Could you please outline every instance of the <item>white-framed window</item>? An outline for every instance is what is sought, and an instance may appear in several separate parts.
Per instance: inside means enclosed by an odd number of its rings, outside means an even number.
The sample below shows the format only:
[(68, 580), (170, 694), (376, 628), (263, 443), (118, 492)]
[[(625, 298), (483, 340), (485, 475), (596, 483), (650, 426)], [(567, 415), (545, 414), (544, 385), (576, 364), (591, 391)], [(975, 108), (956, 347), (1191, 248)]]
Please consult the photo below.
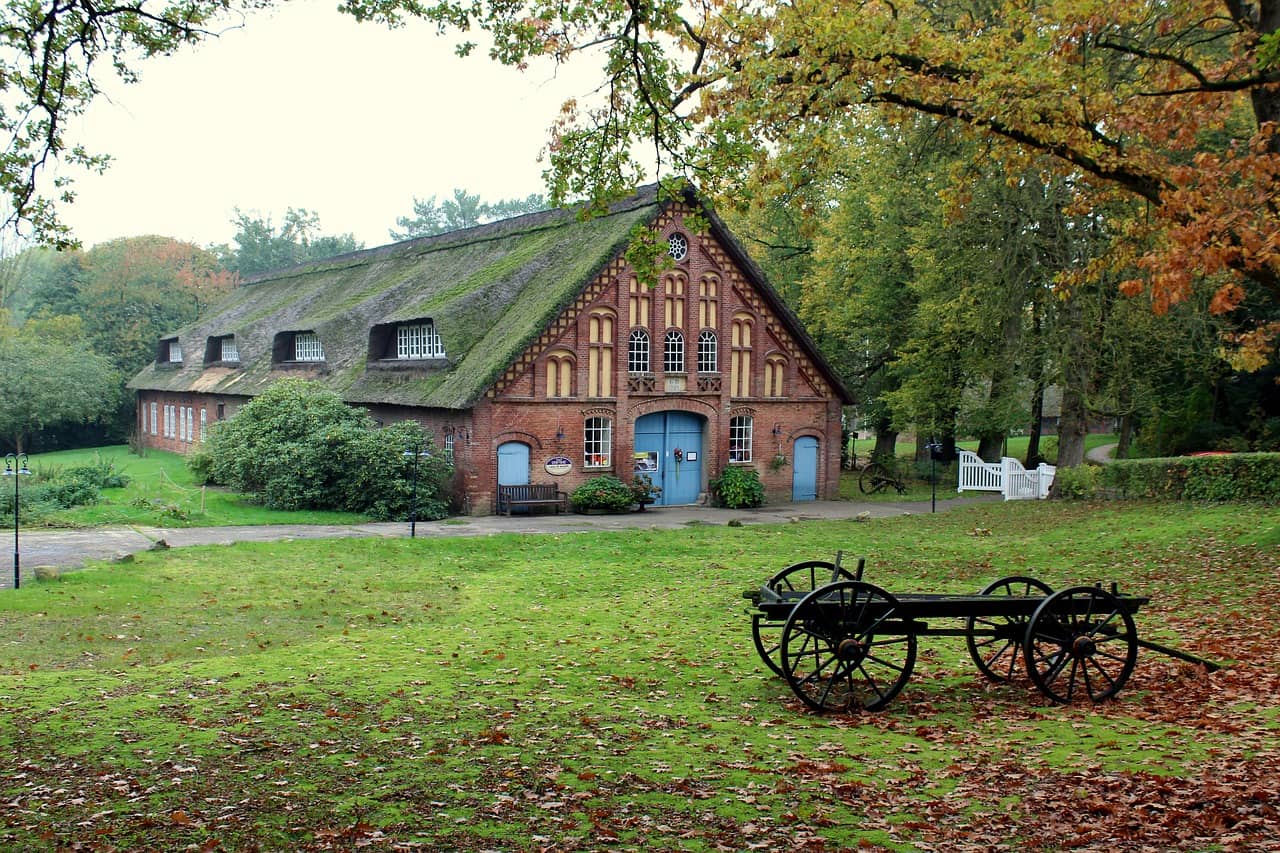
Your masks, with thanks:
[(224, 362), (237, 362), (241, 359), (239, 357), (237, 344), (233, 336), (220, 338), (220, 360)]
[(685, 355), (683, 334), (678, 330), (672, 329), (666, 333), (664, 341), (664, 371), (668, 373), (681, 373), (685, 371)]
[(688, 255), (689, 245), (687, 237), (683, 234), (677, 232), (670, 235), (668, 239), (668, 254), (677, 262), (681, 261)]
[(164, 420), (163, 425), (163, 436), (166, 438), (173, 438), (175, 432), (174, 421), (175, 417), (174, 406), (166, 404), (163, 409)]
[(611, 466), (611, 419), (603, 417), (592, 417), (586, 419), (584, 425), (584, 467), (591, 468), (605, 468)]
[(752, 441), (753, 421), (750, 416), (734, 416), (730, 420), (729, 462), (750, 462), (752, 458)]
[(454, 460), (454, 435), (451, 433), (447, 433), (444, 437), (444, 455), (446, 460), (452, 464)]
[(144, 404), (141, 408), (141, 433), (145, 435), (148, 431), (148, 407)]
[(300, 332), (295, 335), (294, 342), (294, 357), (296, 361), (316, 362), (325, 360), (321, 343), (317, 335), (313, 332)]
[(193, 407), (187, 407), (186, 412), (186, 433), (185, 440), (189, 443), (195, 442), (195, 415)]
[(201, 443), (205, 441), (207, 437), (207, 409), (202, 408), (199, 413), (199, 417), (200, 429), (199, 434)]
[(699, 335), (697, 349), (697, 367), (699, 373), (718, 373), (717, 338), (715, 332), (708, 330), (704, 330)]
[(177, 339), (169, 342), (168, 349), (168, 361), (172, 364), (180, 364), (183, 360), (183, 355), (180, 343)]
[(397, 339), (397, 359), (426, 359), (445, 358), (446, 354), (442, 341), (431, 320), (425, 322), (398, 326), (396, 331)]
[(183, 441), (187, 440), (187, 407), (178, 407), (178, 438)]
[(157, 435), (158, 427), (158, 404), (154, 402), (149, 403), (150, 415), (150, 435)]
[(650, 369), (650, 342), (648, 333), (642, 329), (635, 329), (630, 334), (628, 345), (628, 372), (633, 373), (648, 373)]

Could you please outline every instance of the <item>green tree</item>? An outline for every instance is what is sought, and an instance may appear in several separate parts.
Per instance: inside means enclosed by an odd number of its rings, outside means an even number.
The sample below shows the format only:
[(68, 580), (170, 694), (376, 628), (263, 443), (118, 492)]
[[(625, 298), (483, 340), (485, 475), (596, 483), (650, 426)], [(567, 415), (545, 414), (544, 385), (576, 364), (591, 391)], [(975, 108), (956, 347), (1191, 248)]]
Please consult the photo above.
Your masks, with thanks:
[(291, 208), (286, 211), (283, 223), (277, 227), (269, 216), (251, 215), (237, 209), (232, 222), (238, 228), (234, 238), (236, 249), (224, 246), (215, 249), (226, 268), (247, 277), (363, 249), (364, 245), (350, 233), (339, 235), (322, 235), (319, 215), (303, 208)]
[(389, 229), (390, 238), (397, 241), (445, 233), (475, 226), (490, 221), (502, 219), (546, 209), (545, 197), (540, 194), (533, 194), (523, 199), (516, 198), (500, 200), (492, 203), (482, 202), (479, 194), (471, 194), (460, 188), (454, 188), (453, 197), (438, 204), (434, 195), (424, 200), (414, 197), (413, 202), (413, 215), (398, 217), (396, 221), (397, 229)]
[[(481, 26), (495, 38), (490, 56), (516, 66), (544, 56), (560, 63), (585, 50), (602, 51), (604, 84), (599, 104), (566, 105), (547, 150), (552, 201), (588, 195), (599, 203), (630, 189), (648, 172), (641, 162), (656, 158), (658, 169), (689, 175), (711, 192), (740, 187), (752, 165), (806, 183), (811, 165), (842, 146), (843, 124), (872, 106), (893, 120), (929, 115), (968, 130), (1016, 175), (1035, 157), (1048, 157), (1060, 175), (1074, 180), (1075, 206), (1086, 210), (1123, 196), (1143, 201), (1151, 214), (1132, 218), (1116, 229), (1106, 261), (1128, 294), (1146, 291), (1156, 312), (1190, 296), (1198, 277), (1218, 277), (1209, 311), (1229, 315), (1242, 305), (1251, 286), (1262, 289), (1272, 305), (1280, 298), (1280, 132), (1280, 0), (1139, 0), (1125, 4), (1102, 0), (1000, 0), (976, 5), (965, 0), (909, 0), (835, 5), (817, 0), (743, 5), (652, 0), (603, 5), (588, 0), (460, 3), (401, 0), (348, 0), (343, 7), (357, 16), (396, 23), (415, 15), (464, 30)], [(1231, 343), (1246, 350), (1271, 352), (1280, 321), (1265, 320)]]
[(35, 434), (49, 427), (88, 423), (107, 418), (114, 411), (120, 396), (120, 380), (110, 361), (86, 349), (84, 331), (78, 317), (60, 317), (29, 321), (18, 327), (8, 325), (8, 313), (0, 309), (0, 389), (0, 438), (17, 453), (26, 450)]

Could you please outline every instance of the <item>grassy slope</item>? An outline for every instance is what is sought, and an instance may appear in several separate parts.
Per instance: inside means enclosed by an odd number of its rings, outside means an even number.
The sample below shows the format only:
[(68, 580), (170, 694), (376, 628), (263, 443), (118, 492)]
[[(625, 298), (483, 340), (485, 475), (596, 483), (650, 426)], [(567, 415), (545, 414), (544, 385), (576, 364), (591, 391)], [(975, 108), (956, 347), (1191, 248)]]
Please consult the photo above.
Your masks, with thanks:
[(117, 470), (129, 475), (130, 481), (125, 488), (103, 490), (99, 503), (56, 513), (47, 520), (50, 525), (77, 527), (126, 524), (175, 527), (245, 525), (290, 523), (305, 524), (340, 524), (364, 521), (365, 517), (348, 513), (316, 511), (292, 512), (273, 510), (246, 501), (240, 495), (216, 488), (203, 489), (195, 483), (182, 455), (163, 451), (150, 450), (142, 457), (131, 454), (126, 446), (116, 446), (39, 454), (31, 458), (32, 470), (36, 472), (92, 464), (104, 459), (113, 462)]
[[(990, 849), (997, 839), (1029, 849), (1054, 849), (1066, 837), (1090, 849), (1235, 849), (1232, 834), (1254, 841), (1278, 802), (1280, 510), (1255, 507), (1020, 503), (870, 522), (457, 540), (322, 541), (202, 548), (142, 556), (133, 564), (105, 565), (0, 599), (0, 759), (5, 819), (0, 846), (43, 850), (88, 843), (126, 848), (336, 849), (414, 841), (432, 849), (742, 849), (752, 844), (772, 849)], [(957, 638), (925, 638), (912, 682), (883, 714), (831, 719), (807, 714), (755, 657), (741, 593), (791, 561), (831, 555), (837, 548), (868, 558), (868, 579), (892, 590), (972, 590), (1001, 575), (1030, 572), (1056, 586), (1101, 579), (1156, 598), (1137, 620), (1144, 635), (1238, 663), (1209, 678), (1145, 652), (1120, 700), (1097, 708), (1048, 707), (1027, 684), (989, 685), (978, 679)]]

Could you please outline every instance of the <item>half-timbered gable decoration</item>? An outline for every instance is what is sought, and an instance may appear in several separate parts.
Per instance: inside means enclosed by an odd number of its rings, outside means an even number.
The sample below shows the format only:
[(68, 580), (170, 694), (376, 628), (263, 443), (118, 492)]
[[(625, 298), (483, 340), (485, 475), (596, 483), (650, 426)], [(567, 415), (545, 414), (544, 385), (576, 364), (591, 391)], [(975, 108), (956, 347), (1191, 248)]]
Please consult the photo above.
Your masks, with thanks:
[[(159, 342), (155, 362), (134, 378), (143, 437), (150, 444), (181, 451), (203, 437), (211, 425), (285, 375), (303, 375), (325, 384), (384, 423), (411, 418), (423, 423), (458, 468), (462, 501), (473, 512), (491, 512), (498, 485), (549, 482), (568, 492), (590, 477), (608, 473), (626, 481), (643, 473), (661, 487), (660, 505), (704, 501), (708, 481), (728, 465), (756, 468), (771, 500), (833, 495), (837, 487), (841, 406), (849, 398), (795, 318), (711, 208), (689, 189), (665, 199), (651, 186), (599, 216), (584, 218), (573, 210), (549, 211), (346, 255), (253, 278), (229, 296), (210, 316)], [(639, 272), (629, 265), (624, 252), (640, 229), (647, 229), (668, 249), (657, 270)], [(769, 464), (803, 442), (806, 453), (794, 455), (805, 471)], [(181, 340), (204, 342), (204, 359), (182, 361)]]

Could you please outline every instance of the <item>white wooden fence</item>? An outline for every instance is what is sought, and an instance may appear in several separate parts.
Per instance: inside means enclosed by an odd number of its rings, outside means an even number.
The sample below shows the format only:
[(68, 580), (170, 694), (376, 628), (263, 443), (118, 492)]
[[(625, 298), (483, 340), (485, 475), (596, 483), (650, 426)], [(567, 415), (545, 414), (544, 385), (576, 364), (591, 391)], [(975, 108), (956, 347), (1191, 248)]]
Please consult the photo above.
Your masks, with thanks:
[(959, 450), (959, 474), (958, 493), (968, 490), (1001, 492), (1005, 500), (1028, 499), (1042, 499), (1047, 497), (1056, 471), (1055, 467), (1041, 463), (1035, 470), (1028, 470), (1016, 459), (1004, 456), (999, 463), (987, 463), (971, 451)]

